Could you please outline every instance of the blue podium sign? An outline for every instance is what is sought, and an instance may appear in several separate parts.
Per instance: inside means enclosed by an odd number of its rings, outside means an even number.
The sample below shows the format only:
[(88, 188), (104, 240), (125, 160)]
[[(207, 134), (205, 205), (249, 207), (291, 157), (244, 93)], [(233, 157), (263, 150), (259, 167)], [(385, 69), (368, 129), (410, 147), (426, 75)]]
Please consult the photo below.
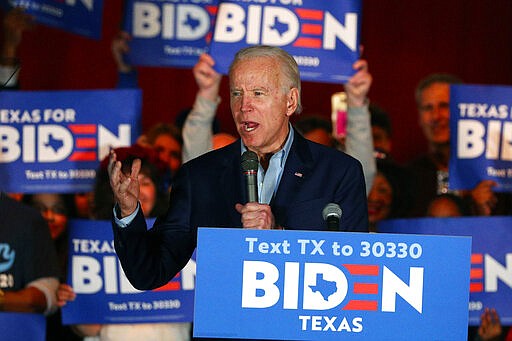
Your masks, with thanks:
[(367, 340), (399, 339), (410, 340), (462, 340), (467, 338), (468, 317), (467, 313), (469, 284), (471, 237), (318, 232), (314, 231), (272, 231), (233, 229), (200, 228), (198, 234), (196, 291), (194, 325), (194, 337), (205, 337), (298, 340), (335, 340), (344, 339)]
[(5, 312), (0, 312), (0, 339), (3, 341), (17, 341), (21, 340), (42, 341), (46, 340), (46, 319), (44, 315), (40, 314), (19, 313)]
[(68, 282), (73, 288), (77, 295), (75, 300), (66, 304), (62, 309), (62, 319), (64, 324), (98, 323), (102, 324), (125, 323), (182, 322), (192, 322), (193, 313), (195, 280), (195, 262), (193, 258), (177, 276), (164, 286), (150, 291), (139, 291), (130, 284), (123, 271), (116, 255), (113, 243), (112, 225), (110, 221), (70, 220), (69, 230), (69, 249)]
[(500, 316), (502, 325), (512, 325), (512, 247), (510, 242), (512, 238), (512, 217), (461, 217), (459, 218), (437, 218), (403, 219), (384, 221), (379, 225), (379, 231), (390, 233), (406, 233), (436, 235), (448, 235), (471, 236), (472, 240), (471, 272), (470, 281), (469, 316), (469, 325), (480, 325), (480, 316), (486, 307), (495, 308)]

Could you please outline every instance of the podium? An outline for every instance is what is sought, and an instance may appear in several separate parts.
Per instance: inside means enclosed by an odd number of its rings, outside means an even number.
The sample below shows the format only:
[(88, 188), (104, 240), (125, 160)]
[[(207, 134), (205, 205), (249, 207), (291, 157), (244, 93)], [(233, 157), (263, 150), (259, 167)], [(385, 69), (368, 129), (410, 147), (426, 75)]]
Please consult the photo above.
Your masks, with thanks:
[(194, 316), (194, 336), (226, 339), (235, 338), (287, 340), (337, 340), (341, 339), (368, 340), (402, 339), (407, 340), (463, 340), (467, 338), (471, 242), (471, 237), (400, 234), (373, 234), (340, 232), (257, 230), (221, 228), (200, 228), (198, 234), (196, 289)]

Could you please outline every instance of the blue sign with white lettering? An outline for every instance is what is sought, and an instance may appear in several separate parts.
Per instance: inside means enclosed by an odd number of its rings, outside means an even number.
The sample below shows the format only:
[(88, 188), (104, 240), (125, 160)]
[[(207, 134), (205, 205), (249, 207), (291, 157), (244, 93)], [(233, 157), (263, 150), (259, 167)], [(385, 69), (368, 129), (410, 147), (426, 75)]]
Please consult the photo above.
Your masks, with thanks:
[(316, 231), (273, 231), (237, 229), (200, 228), (198, 234), (197, 259), (197, 280), (194, 331), (194, 337), (244, 338), (290, 340), (336, 340), (345, 339), (368, 340), (398, 339), (411, 340), (463, 340), (467, 338), (469, 277), (471, 238), (464, 237), (320, 232)]
[(149, 291), (139, 291), (130, 284), (123, 271), (115, 253), (111, 221), (71, 220), (69, 227), (69, 241), (68, 284), (72, 286), (77, 296), (75, 300), (66, 304), (62, 309), (62, 319), (64, 324), (98, 323), (102, 324), (125, 323), (183, 322), (191, 322), (193, 315), (195, 280), (195, 262), (193, 257), (181, 272), (167, 284), (159, 288)]
[[(480, 316), (486, 308), (495, 308), (500, 316), (501, 324), (506, 325), (512, 325), (512, 274), (512, 247), (510, 243), (512, 239), (512, 217), (460, 217), (456, 218), (430, 218), (389, 220), (381, 222), (378, 227), (379, 231), (390, 233), (406, 233), (436, 235), (472, 236), (472, 247), (469, 310), (469, 325), (480, 325)], [(445, 255), (450, 258), (454, 257), (450, 252)]]
[(131, 65), (159, 66), (192, 67), (196, 64), (200, 55), (207, 51), (208, 42), (211, 38), (212, 25), (217, 9), (217, 0), (203, 0), (199, 1), (179, 0), (168, 1), (156, 0), (147, 0), (143, 1), (129, 0), (125, 5), (124, 30), (131, 34), (130, 49), (127, 59)]
[(472, 189), (483, 180), (494, 180), (497, 184), (492, 191), (501, 192), (512, 192), (512, 186), (512, 86), (457, 85), (452, 85), (450, 91), (450, 142), (452, 147), (449, 164), (449, 188), (457, 190), (464, 189)]
[(361, 0), (342, 0), (320, 1), (315, 0), (250, 2), (245, 0), (224, 0), (219, 3), (214, 32), (210, 48), (210, 53), (216, 61), (215, 67), (220, 73), (227, 74), (228, 68), (236, 52), (241, 48), (253, 45), (268, 45), (281, 47), (293, 56), (298, 63), (302, 80), (335, 83), (345, 83), (354, 73), (352, 65), (359, 57), (359, 51), (361, 16)]
[(40, 314), (5, 312), (0, 312), (0, 333), (2, 341), (17, 341), (21, 340), (42, 341), (46, 340), (46, 319), (44, 315)]
[(103, 0), (9, 0), (10, 6), (19, 6), (24, 7), (27, 13), (33, 15), (35, 19), (39, 23), (95, 39), (100, 39), (102, 28)]
[(33, 193), (50, 192), (70, 193), (75, 192), (87, 192), (92, 191), (100, 162), (108, 153), (111, 147), (119, 147), (132, 145), (140, 134), (141, 92), (137, 89), (123, 90), (51, 91), (26, 91), (0, 92), (0, 176), (3, 180), (0, 185), (0, 189), (6, 192)]

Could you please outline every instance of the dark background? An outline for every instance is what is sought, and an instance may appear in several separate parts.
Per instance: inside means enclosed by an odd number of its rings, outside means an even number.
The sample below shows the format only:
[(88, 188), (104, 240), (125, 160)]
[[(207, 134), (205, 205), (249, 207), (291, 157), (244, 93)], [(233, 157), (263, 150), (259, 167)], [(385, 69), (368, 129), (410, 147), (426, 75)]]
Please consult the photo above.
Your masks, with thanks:
[[(413, 0), (363, 0), (362, 42), (364, 47), (363, 57), (368, 60), (374, 79), (369, 98), (390, 113), (393, 125), (393, 156), (399, 161), (405, 161), (426, 150), (426, 143), (419, 128), (414, 97), (414, 89), (419, 79), (432, 72), (449, 72), (460, 76), (466, 83), (508, 85), (512, 84), (512, 0)], [(101, 40), (97, 41), (40, 25), (25, 35), (19, 53), (22, 63), (20, 81), (22, 90), (96, 89), (114, 88), (117, 80), (117, 73), (110, 49), (110, 42), (120, 28), (122, 0), (104, 0), (103, 32)], [(142, 123), (144, 129), (159, 121), (172, 122), (179, 111), (192, 105), (197, 89), (190, 69), (158, 68), (139, 68), (139, 82), (143, 92), (143, 112)], [(343, 90), (340, 85), (303, 82), (304, 114), (320, 114), (330, 117), (330, 94)], [(223, 130), (235, 133), (230, 114), (227, 80), (223, 79), (221, 94), (223, 99), (219, 111), (219, 116)]]

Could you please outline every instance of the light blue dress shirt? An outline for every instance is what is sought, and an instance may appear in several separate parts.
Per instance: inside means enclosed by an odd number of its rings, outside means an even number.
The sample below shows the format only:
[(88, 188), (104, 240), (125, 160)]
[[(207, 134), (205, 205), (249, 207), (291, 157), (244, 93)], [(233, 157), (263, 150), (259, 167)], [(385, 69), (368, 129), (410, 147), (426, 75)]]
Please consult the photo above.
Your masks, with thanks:
[[(270, 159), (268, 169), (265, 171), (259, 163), (257, 178), (258, 182), (258, 201), (262, 204), (269, 204), (276, 192), (279, 184), (290, 149), (294, 139), (294, 131), (290, 123), (289, 128), (289, 133), (286, 141), (282, 149), (273, 154)], [(243, 154), (247, 149), (241, 142), (241, 153)]]

